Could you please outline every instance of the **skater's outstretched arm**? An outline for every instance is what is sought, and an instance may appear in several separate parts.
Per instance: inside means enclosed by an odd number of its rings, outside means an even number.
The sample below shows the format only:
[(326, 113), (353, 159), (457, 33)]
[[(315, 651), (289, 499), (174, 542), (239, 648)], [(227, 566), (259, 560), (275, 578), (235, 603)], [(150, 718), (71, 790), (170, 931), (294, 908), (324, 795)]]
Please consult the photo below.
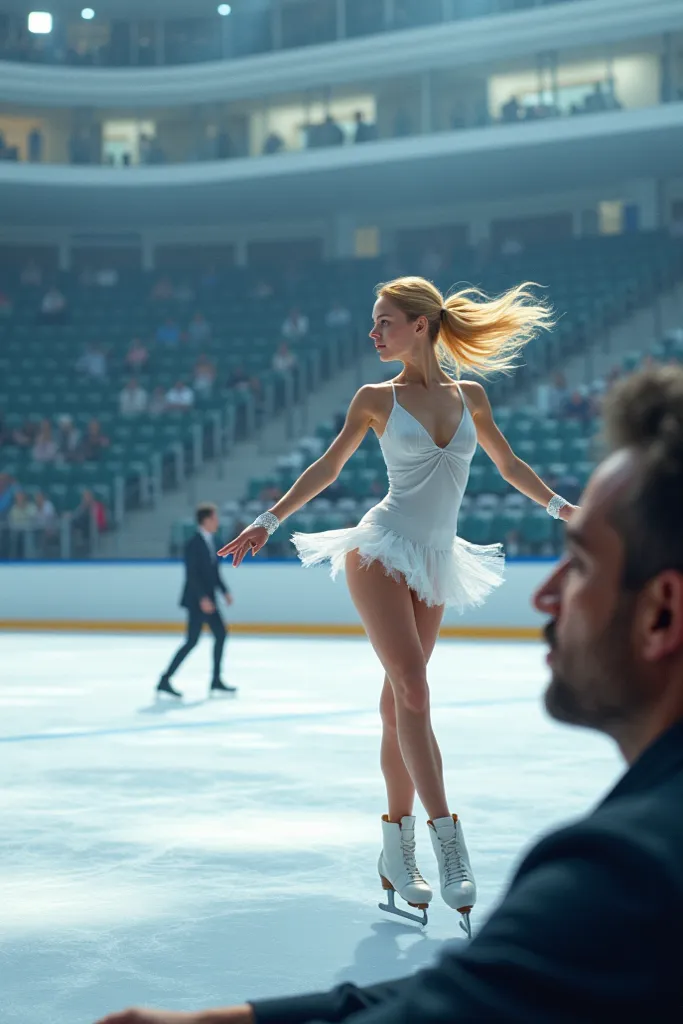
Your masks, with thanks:
[[(292, 515), (336, 480), (344, 465), (360, 445), (369, 428), (378, 421), (378, 389), (372, 385), (365, 385), (357, 392), (349, 407), (343, 428), (324, 454), (306, 469), (283, 497), (269, 510), (281, 521)], [(264, 527), (248, 526), (239, 536), (219, 550), (219, 556), (233, 555), (233, 566), (238, 566), (249, 550), (254, 555), (263, 547), (269, 536)]]
[[(509, 443), (495, 422), (490, 404), (484, 388), (477, 382), (466, 382), (462, 385), (476, 428), (478, 442), (494, 463), (503, 478), (520, 492), (546, 508), (554, 493), (538, 476), (531, 467), (514, 453)], [(575, 506), (568, 504), (561, 509), (559, 518), (568, 521), (575, 510)]]

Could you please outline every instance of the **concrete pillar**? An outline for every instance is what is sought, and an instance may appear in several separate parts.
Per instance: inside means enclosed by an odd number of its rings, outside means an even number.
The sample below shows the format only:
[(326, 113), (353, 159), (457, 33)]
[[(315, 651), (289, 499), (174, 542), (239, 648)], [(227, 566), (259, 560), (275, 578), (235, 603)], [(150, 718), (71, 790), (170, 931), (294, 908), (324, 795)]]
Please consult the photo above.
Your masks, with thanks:
[(143, 271), (152, 271), (156, 269), (156, 249), (154, 240), (144, 232), (142, 238), (142, 267)]
[(489, 240), (490, 234), (490, 219), (480, 214), (469, 218), (469, 241), (470, 245), (475, 246)]
[(248, 264), (248, 246), (245, 238), (242, 237), (237, 239), (234, 244), (235, 246), (235, 265), (238, 267), (246, 267)]
[(341, 212), (333, 217), (330, 227), (328, 249), (328, 259), (346, 259), (355, 257), (355, 233), (357, 222), (353, 214)]
[(654, 230), (660, 226), (660, 197), (657, 180), (653, 179), (639, 179), (628, 183), (625, 188), (623, 198), (626, 203), (635, 203), (639, 208), (639, 226), (641, 230)]
[(71, 271), (71, 247), (69, 237), (64, 237), (60, 239), (58, 246), (58, 269), (61, 271)]
[(392, 228), (382, 227), (380, 231), (380, 251), (383, 256), (396, 257), (397, 253), (397, 232), (396, 228)]
[(275, 0), (272, 6), (271, 13), (271, 25), (273, 49), (276, 50), (282, 49), (283, 30), (282, 23), (282, 13), (281, 0)]
[(346, 38), (346, 0), (336, 0), (336, 36), (337, 40), (342, 40)]
[(161, 18), (155, 18), (154, 23), (155, 65), (164, 65), (165, 61), (165, 21)]
[(422, 73), (420, 80), (420, 130), (421, 134), (430, 134), (433, 130), (433, 76), (431, 71), (426, 71)]

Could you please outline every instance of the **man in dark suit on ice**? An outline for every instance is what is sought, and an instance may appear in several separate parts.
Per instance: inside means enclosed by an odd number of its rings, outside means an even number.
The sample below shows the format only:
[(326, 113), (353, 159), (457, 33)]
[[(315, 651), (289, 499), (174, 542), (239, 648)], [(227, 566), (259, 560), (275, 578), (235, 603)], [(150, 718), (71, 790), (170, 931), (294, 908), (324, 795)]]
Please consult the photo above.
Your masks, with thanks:
[(181, 698), (182, 694), (173, 687), (171, 679), (184, 660), (197, 644), (204, 622), (208, 624), (215, 637), (213, 664), (213, 674), (210, 690), (211, 695), (234, 693), (237, 689), (221, 682), (221, 659), (227, 635), (227, 627), (218, 610), (216, 603), (216, 590), (221, 591), (228, 605), (232, 604), (232, 595), (220, 576), (214, 540), (219, 524), (218, 512), (215, 505), (206, 503), (198, 506), (196, 513), (197, 531), (185, 546), (184, 558), (186, 575), (184, 587), (180, 603), (188, 612), (186, 641), (176, 654), (158, 684), (157, 693)]

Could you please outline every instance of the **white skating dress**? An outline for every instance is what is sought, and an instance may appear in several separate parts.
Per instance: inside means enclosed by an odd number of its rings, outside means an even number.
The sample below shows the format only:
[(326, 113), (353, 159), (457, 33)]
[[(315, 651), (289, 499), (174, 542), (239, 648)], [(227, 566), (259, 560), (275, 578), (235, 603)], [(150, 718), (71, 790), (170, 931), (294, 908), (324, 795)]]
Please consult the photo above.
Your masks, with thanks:
[(422, 600), (429, 605), (449, 605), (461, 610), (468, 606), (480, 604), (503, 579), (504, 559), (501, 544), (481, 546), (471, 544), (457, 536), (457, 520), (477, 442), (475, 425), (464, 397), (462, 419), (451, 441), (443, 448), (438, 447), (422, 424), (398, 402), (393, 387), (393, 407), (379, 443), (387, 466), (389, 490), (385, 498), (367, 512), (356, 527), (310, 534), (294, 533), (292, 539), (303, 565), (307, 567), (330, 560), (332, 579), (343, 568), (347, 552), (358, 549), (363, 565), (377, 560), (394, 579), (401, 575)]

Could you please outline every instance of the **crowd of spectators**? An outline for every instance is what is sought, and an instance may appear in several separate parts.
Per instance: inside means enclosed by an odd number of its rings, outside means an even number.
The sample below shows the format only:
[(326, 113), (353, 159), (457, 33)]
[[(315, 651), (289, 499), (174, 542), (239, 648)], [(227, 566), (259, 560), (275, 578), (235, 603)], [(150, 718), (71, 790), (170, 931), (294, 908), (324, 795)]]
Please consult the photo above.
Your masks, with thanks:
[(566, 111), (557, 104), (550, 102), (523, 103), (514, 95), (502, 106), (500, 120), (505, 124), (534, 121), (559, 117), (566, 113), (572, 116), (588, 113), (602, 112), (621, 109), (622, 105), (616, 96), (612, 84), (599, 81), (594, 83), (591, 90), (586, 92), (580, 101), (571, 103)]
[[(213, 327), (201, 309), (196, 309), (202, 291), (216, 288), (220, 276), (215, 269), (207, 269), (194, 284), (162, 275), (153, 282), (148, 295), (150, 308), (160, 310), (158, 326), (146, 337), (134, 336), (123, 350), (94, 339), (72, 358), (74, 381), (116, 394), (120, 420), (152, 422), (167, 415), (183, 416), (219, 391), (234, 390), (250, 393), (258, 406), (264, 399), (261, 377), (236, 364), (221, 366), (215, 345)], [(0, 477), (0, 557), (33, 557), (50, 551), (56, 546), (62, 517), (68, 518), (75, 538), (84, 538), (94, 525), (99, 532), (107, 528), (112, 514), (91, 489), (84, 489), (78, 506), (66, 509), (50, 498), (49, 487), (34, 488), (6, 473)], [(43, 410), (38, 409), (18, 424), (13, 418), (10, 425), (0, 407), (0, 463), (25, 462), (32, 464), (31, 481), (41, 482), (35, 467), (93, 465), (110, 455), (111, 439), (96, 417), (84, 422), (76, 410), (40, 417)], [(34, 290), (36, 323), (68, 325), (72, 318), (71, 301), (56, 281), (32, 260), (20, 270), (20, 285)], [(293, 305), (280, 326), (281, 340), (270, 360), (270, 368), (276, 375), (287, 376), (299, 366), (296, 347), (311, 330), (309, 315)], [(192, 354), (187, 374), (163, 386), (155, 379), (160, 360), (169, 349)], [(112, 289), (120, 283), (119, 272), (113, 267), (85, 268), (77, 277), (80, 289)], [(331, 304), (324, 323), (330, 332), (350, 326), (352, 314), (340, 303)], [(277, 293), (273, 283), (264, 276), (252, 285), (250, 297), (265, 303)], [(10, 288), (0, 288), (0, 320), (11, 320), (15, 308)]]
[(23, 424), (17, 427), (7, 427), (4, 416), (0, 409), (0, 449), (10, 447), (18, 449), (29, 454), (32, 462), (45, 465), (52, 464), (77, 464), (85, 462), (96, 462), (103, 456), (110, 445), (110, 440), (103, 431), (98, 420), (94, 418), (90, 419), (83, 431), (78, 429), (71, 414), (61, 413), (54, 422), (47, 418), (39, 419), (27, 418)]
[(82, 488), (79, 502), (71, 508), (58, 511), (49, 496), (41, 489), (24, 489), (19, 481), (11, 474), (0, 472), (0, 559), (55, 556), (60, 552), (59, 537), (63, 525), (69, 525), (71, 543), (89, 550), (92, 533), (100, 534), (108, 528), (109, 520), (107, 508), (101, 499), (89, 488)]

